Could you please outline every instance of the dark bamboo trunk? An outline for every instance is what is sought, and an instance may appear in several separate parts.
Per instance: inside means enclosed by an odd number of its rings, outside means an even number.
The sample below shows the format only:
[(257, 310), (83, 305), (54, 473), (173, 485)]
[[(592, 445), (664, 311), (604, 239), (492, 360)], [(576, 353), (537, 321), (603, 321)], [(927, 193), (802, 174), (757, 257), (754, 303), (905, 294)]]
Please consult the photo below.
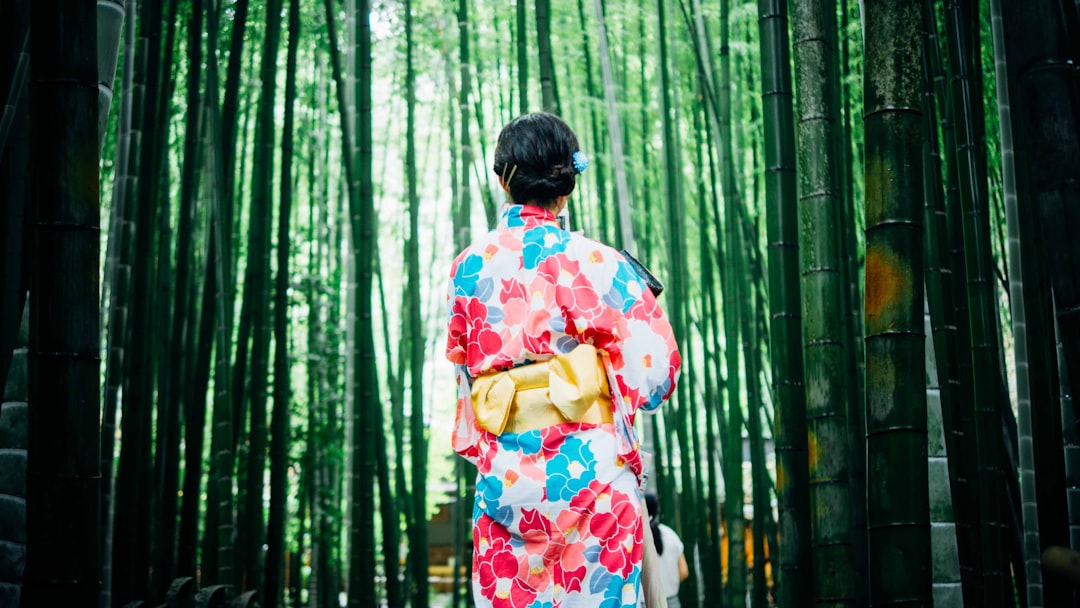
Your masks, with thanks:
[(116, 606), (149, 596), (153, 504), (152, 410), (153, 373), (150, 341), (152, 324), (152, 267), (157, 197), (152, 185), (158, 174), (154, 162), (160, 132), (156, 112), (160, 93), (163, 7), (161, 2), (147, 2), (141, 7), (139, 44), (142, 58), (136, 68), (143, 68), (142, 80), (145, 84), (141, 114), (141, 139), (138, 151), (138, 189), (127, 200), (135, 206), (135, 235), (132, 262), (131, 322), (130, 357), (125, 356), (123, 396), (122, 441), (117, 475), (113, 564), (113, 601)]
[(543, 111), (552, 113), (561, 114), (552, 45), (551, 34), (551, 0), (535, 0), (535, 12), (537, 28), (537, 43)]
[(526, 15), (526, 0), (515, 0), (516, 12), (516, 24), (515, 35), (517, 55), (517, 85), (519, 100), (519, 113), (524, 114), (530, 111), (528, 99), (528, 37)]
[(1080, 201), (1080, 190), (1077, 186), (1077, 168), (1080, 164), (1080, 134), (1080, 86), (1074, 68), (1077, 52), (1075, 41), (1076, 10), (1062, 11), (1061, 3), (1048, 0), (1040, 0), (1020, 5), (1005, 2), (1002, 7), (1014, 127), (1017, 140), (1017, 158), (1027, 172), (1027, 191), (1019, 194), (1028, 197), (1036, 211), (1039, 233), (1053, 285), (1056, 310), (1071, 387), (1080, 386), (1080, 287), (1075, 270), (1080, 255), (1074, 234), (1078, 226), (1073, 210)]
[(807, 409), (803, 383), (802, 315), (799, 276), (799, 240), (796, 189), (794, 124), (787, 24), (783, 3), (758, 3), (759, 27), (762, 43), (763, 106), (765, 134), (767, 223), (769, 272), (770, 354), (772, 368), (778, 488), (777, 493), (781, 545), (774, 548), (779, 606), (799, 606), (815, 586), (810, 578), (810, 511), (807, 454)]
[[(156, 578), (155, 596), (161, 597), (177, 571), (178, 561), (176, 536), (179, 499), (175, 499), (177, 489), (181, 408), (193, 399), (186, 380), (189, 370), (196, 362), (193, 351), (195, 345), (184, 342), (188, 327), (195, 318), (188, 299), (194, 279), (191, 271), (195, 241), (194, 228), (195, 202), (201, 158), (202, 101), (200, 95), (202, 60), (203, 5), (201, 0), (192, 0), (188, 23), (187, 55), (190, 59), (186, 82), (187, 89), (186, 100), (187, 114), (181, 173), (180, 202), (176, 249), (176, 265), (171, 335), (172, 363), (166, 370), (170, 390), (165, 393), (165, 411), (169, 414), (168, 425), (159, 420), (159, 434), (164, 430), (168, 440), (165, 458), (169, 474), (163, 478), (157, 493), (161, 498), (157, 564), (163, 573)], [(187, 421), (184, 415), (185, 423), (198, 424), (198, 420)], [(201, 443), (202, 426), (198, 431)], [(189, 431), (187, 438), (194, 439)]]
[(850, 448), (849, 396), (855, 387), (846, 386), (847, 376), (844, 312), (836, 303), (844, 301), (846, 286), (843, 281), (841, 248), (842, 214), (838, 168), (839, 105), (837, 80), (835, 2), (799, 2), (795, 4), (794, 39), (798, 95), (800, 268), (802, 275), (803, 346), (806, 370), (806, 399), (810, 453), (816, 456), (809, 461), (811, 496), (811, 538), (814, 568), (814, 595), (816, 602), (856, 602), (858, 565), (854, 556), (853, 505), (865, 498), (851, 486), (854, 451)]
[[(233, 6), (232, 30), (230, 36), (229, 61), (227, 70), (224, 96), (221, 109), (222, 135), (222, 147), (223, 189), (230, 202), (237, 196), (235, 188), (236, 176), (236, 143), (238, 132), (238, 124), (240, 81), (246, 27), (249, 8), (249, 0), (237, 0)], [(232, 226), (230, 214), (228, 225)]]
[[(250, 214), (249, 221), (252, 241), (249, 247), (244, 299), (246, 309), (248, 297), (252, 299), (252, 341), (250, 367), (246, 374), (250, 380), (250, 392), (241, 398), (246, 399), (250, 411), (249, 446), (246, 464), (246, 490), (243, 515), (237, 520), (246, 528), (237, 548), (242, 551), (245, 565), (242, 589), (262, 589), (263, 551), (266, 531), (262, 502), (267, 444), (267, 390), (269, 371), (269, 350), (273, 325), (270, 308), (270, 236), (272, 228), (273, 176), (276, 136), (275, 121), (277, 58), (281, 35), (281, 16), (282, 0), (272, 0), (266, 7), (266, 28), (260, 68), (261, 88), (256, 118)], [(238, 376), (245, 371), (237, 365), (233, 370)], [(237, 387), (238, 377), (233, 377), (233, 387)], [(234, 394), (234, 405), (239, 401)], [(290, 180), (283, 175), (283, 182)]]
[[(405, 0), (406, 56), (406, 186), (409, 232), (406, 250), (407, 296), (405, 300), (405, 315), (408, 325), (408, 338), (403, 346), (408, 348), (408, 366), (410, 405), (409, 443), (411, 451), (411, 520), (409, 556), (411, 567), (410, 603), (413, 608), (426, 608), (429, 602), (428, 567), (429, 561), (426, 507), (427, 499), (427, 445), (423, 410), (424, 362), (426, 341), (423, 329), (419, 256), (420, 239), (419, 228), (420, 206), (416, 160), (416, 78), (413, 53), (413, 21), (411, 0)], [(376, 460), (385, 461), (389, 456), (384, 449), (375, 455)], [(396, 520), (383, 522), (383, 526), (398, 525)], [(381, 404), (375, 402), (372, 407), (381, 411)], [(382, 427), (377, 427), (375, 433), (382, 436)], [(404, 375), (405, 369), (399, 369), (399, 374)]]
[(354, 385), (352, 474), (354, 478), (349, 499), (351, 515), (349, 570), (349, 606), (357, 608), (376, 604), (374, 522), (375, 443), (373, 433), (383, 431), (374, 427), (375, 416), (371, 409), (381, 407), (372, 321), (372, 292), (376, 233), (375, 223), (372, 163), (372, 34), (369, 20), (371, 9), (370, 0), (358, 0), (355, 14), (358, 25), (355, 89), (356, 115), (356, 140), (349, 156), (352, 173), (348, 190), (350, 225), (357, 280), (356, 300), (357, 304), (355, 351), (349, 354), (354, 358), (357, 380)]
[(299, 0), (290, 0), (288, 16), (288, 41), (286, 67), (285, 108), (281, 151), (282, 155), (277, 241), (277, 263), (275, 279), (274, 326), (274, 378), (273, 405), (270, 428), (270, 502), (267, 525), (267, 552), (262, 600), (265, 608), (276, 608), (281, 604), (285, 573), (286, 513), (288, 486), (287, 471), (289, 463), (289, 404), (291, 399), (288, 325), (290, 273), (290, 226), (293, 192), (294, 108), (297, 95), (296, 75), (298, 42), (300, 31), (300, 11)]
[(871, 606), (906, 604), (927, 606), (931, 605), (930, 532), (928, 487), (925, 373), (925, 339), (923, 335), (922, 137), (920, 42), (921, 4), (918, 0), (869, 0), (865, 3), (867, 72), (864, 77), (864, 123), (866, 131), (866, 269), (865, 273), (867, 470), (875, 473), (868, 478), (867, 505), (869, 564), (869, 601)]
[(955, 154), (960, 186), (960, 203), (968, 308), (968, 324), (972, 341), (970, 355), (975, 376), (973, 387), (978, 448), (978, 473), (977, 492), (981, 517), (978, 531), (981, 545), (979, 559), (981, 604), (987, 606), (1001, 605), (1011, 595), (1003, 526), (1005, 512), (1000, 490), (1005, 481), (1003, 469), (999, 465), (1002, 453), (1000, 407), (1003, 402), (998, 363), (997, 338), (998, 326), (993, 277), (989, 224), (984, 116), (981, 91), (982, 75), (979, 68), (977, 26), (978, 10), (970, 0), (948, 2), (945, 8), (953, 116), (955, 120), (956, 150), (947, 152)]
[(27, 551), (21, 602), (23, 606), (94, 606), (98, 601), (101, 562), (99, 524), (100, 478), (99, 446), (100, 368), (99, 258), (98, 109), (97, 19), (95, 3), (37, 2), (31, 6), (31, 56), (37, 58), (30, 71), (30, 129), (33, 201), (36, 208), (30, 270), (29, 419), (26, 524)]
[(165, 18), (166, 32), (161, 63), (162, 82), (155, 112), (161, 131), (155, 139), (153, 165), (156, 169), (153, 181), (146, 185), (153, 193), (155, 200), (157, 231), (154, 247), (155, 264), (152, 271), (153, 295), (149, 323), (152, 330), (148, 352), (155, 382), (152, 398), (156, 408), (154, 423), (155, 443), (151, 493), (154, 511), (152, 516), (150, 599), (162, 599), (175, 572), (176, 546), (175, 542), (180, 441), (179, 427), (181, 419), (173, 397), (174, 389), (170, 374), (173, 364), (170, 327), (174, 291), (189, 289), (175, 282), (172, 257), (173, 213), (169, 167), (165, 161), (169, 154), (168, 126), (171, 122), (173, 93), (176, 85), (176, 70), (173, 70), (179, 17), (179, 1), (170, 0)]
[[(1080, 369), (1080, 334), (1076, 310), (1078, 289), (1075, 274), (1077, 255), (1074, 234), (1076, 223), (1073, 210), (1080, 201), (1080, 190), (1077, 186), (1077, 164), (1080, 157), (1077, 129), (1080, 122), (1080, 82), (1074, 69), (1077, 52), (1075, 41), (1075, 11), (1062, 10), (1059, 2), (1039, 1), (1017, 6), (1003, 1), (1002, 14), (1018, 175), (1022, 176), (1017, 193), (1022, 211), (1032, 210), (1029, 230), (1022, 233), (1022, 244), (1029, 234), (1035, 236), (1036, 258), (1044, 260), (1052, 286), (1066, 370), (1062, 370), (1062, 385), (1076, 388)], [(1049, 521), (1044, 529), (1044, 513), (1051, 514), (1055, 500), (1048, 500), (1044, 510), (1042, 471), (1039, 467), (1040, 534), (1052, 534), (1059, 528)], [(1051, 403), (1033, 404), (1033, 418), (1049, 420)], [(1065, 431), (1067, 438), (1075, 437), (1076, 426)], [(1061, 491), (1052, 482), (1046, 485), (1049, 492)], [(1074, 426), (1079, 419), (1075, 414), (1071, 416)]]

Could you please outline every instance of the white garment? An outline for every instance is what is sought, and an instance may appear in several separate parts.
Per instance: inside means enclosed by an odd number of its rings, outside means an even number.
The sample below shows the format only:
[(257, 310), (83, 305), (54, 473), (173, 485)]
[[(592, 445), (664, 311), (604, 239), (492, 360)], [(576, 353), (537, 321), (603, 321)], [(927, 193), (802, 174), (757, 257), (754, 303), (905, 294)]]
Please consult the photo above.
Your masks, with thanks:
[(662, 523), (658, 525), (664, 553), (658, 555), (658, 568), (660, 572), (663, 594), (668, 597), (677, 595), (680, 587), (679, 564), (679, 559), (683, 554), (684, 547), (683, 543), (675, 531)]

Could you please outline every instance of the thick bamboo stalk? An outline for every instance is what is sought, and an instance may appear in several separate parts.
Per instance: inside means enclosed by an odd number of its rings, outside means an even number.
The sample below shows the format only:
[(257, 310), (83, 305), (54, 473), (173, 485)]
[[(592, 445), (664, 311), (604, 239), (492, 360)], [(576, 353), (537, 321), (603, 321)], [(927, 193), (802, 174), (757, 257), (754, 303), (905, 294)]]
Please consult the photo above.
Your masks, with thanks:
[(821, 604), (854, 602), (857, 595), (856, 572), (861, 568), (854, 559), (853, 502), (863, 497), (851, 488), (852, 451), (849, 444), (847, 368), (843, 310), (834, 303), (844, 301), (843, 262), (841, 254), (842, 202), (838, 171), (839, 102), (833, 82), (838, 78), (835, 57), (835, 2), (805, 1), (794, 4), (794, 51), (798, 91), (799, 179), (799, 240), (803, 325), (803, 350), (805, 358), (811, 509), (811, 534), (815, 601)]
[(927, 461), (926, 394), (923, 383), (911, 379), (925, 376), (925, 339), (922, 329), (923, 274), (922, 179), (921, 67), (919, 63), (921, 10), (918, 0), (893, 1), (867, 0), (865, 7), (867, 70), (864, 77), (864, 123), (866, 131), (866, 289), (865, 306), (867, 369), (866, 391), (868, 484), (867, 501), (870, 606), (931, 605), (930, 541), (927, 467), (910, 465)]
[(34, 238), (29, 253), (30, 266), (28, 423), (26, 486), (26, 558), (21, 601), (24, 606), (66, 605), (91, 606), (98, 602), (100, 588), (99, 477), (100, 337), (99, 285), (100, 223), (98, 162), (97, 19), (95, 3), (38, 2), (30, 7), (31, 56), (37, 57), (30, 70), (30, 163), (34, 168)]

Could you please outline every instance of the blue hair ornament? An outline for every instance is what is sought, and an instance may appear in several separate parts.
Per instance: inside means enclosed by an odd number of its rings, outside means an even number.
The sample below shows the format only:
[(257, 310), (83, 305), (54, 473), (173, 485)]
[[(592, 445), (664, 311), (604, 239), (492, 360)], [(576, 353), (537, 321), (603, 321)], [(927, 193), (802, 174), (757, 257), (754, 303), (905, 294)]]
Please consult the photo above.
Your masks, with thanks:
[(587, 168), (589, 164), (587, 156), (579, 150), (574, 152), (572, 159), (573, 165), (578, 174), (583, 173)]

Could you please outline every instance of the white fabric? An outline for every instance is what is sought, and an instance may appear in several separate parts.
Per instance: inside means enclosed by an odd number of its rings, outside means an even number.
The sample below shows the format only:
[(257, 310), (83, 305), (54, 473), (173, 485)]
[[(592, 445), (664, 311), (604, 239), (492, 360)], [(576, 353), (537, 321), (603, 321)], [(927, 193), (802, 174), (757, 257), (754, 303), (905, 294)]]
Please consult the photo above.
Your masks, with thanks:
[(664, 552), (658, 556), (658, 567), (664, 595), (670, 597), (678, 594), (680, 584), (679, 571), (679, 557), (683, 554), (684, 546), (682, 541), (674, 530), (663, 524), (658, 524)]

